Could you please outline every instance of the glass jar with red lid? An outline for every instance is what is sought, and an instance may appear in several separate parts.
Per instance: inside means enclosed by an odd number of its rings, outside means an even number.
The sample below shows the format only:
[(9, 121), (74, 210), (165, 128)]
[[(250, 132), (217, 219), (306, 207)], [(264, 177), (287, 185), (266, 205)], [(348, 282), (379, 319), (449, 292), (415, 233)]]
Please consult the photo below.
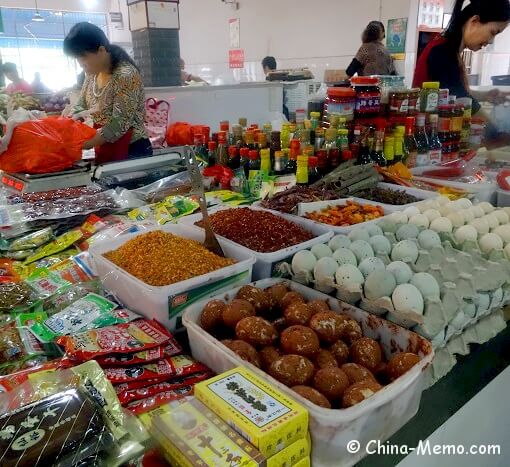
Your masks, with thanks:
[(327, 96), (324, 111), (325, 116), (329, 117), (335, 115), (348, 121), (353, 121), (356, 103), (356, 93), (352, 88), (340, 87), (330, 87), (327, 91)]
[(379, 85), (379, 79), (374, 77), (355, 77), (351, 79), (351, 83), (356, 93), (356, 101), (355, 116), (359, 118), (371, 118), (376, 117), (379, 115), (381, 108), (381, 91)]

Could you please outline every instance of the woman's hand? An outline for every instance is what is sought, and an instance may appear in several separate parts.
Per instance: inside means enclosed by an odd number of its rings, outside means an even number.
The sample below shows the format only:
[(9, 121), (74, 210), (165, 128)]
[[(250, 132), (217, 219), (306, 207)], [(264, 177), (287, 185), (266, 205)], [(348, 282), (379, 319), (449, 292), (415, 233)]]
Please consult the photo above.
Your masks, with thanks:
[(95, 136), (91, 139), (85, 142), (82, 147), (84, 150), (88, 150), (94, 148), (94, 147), (103, 145), (106, 142), (100, 133), (101, 132), (97, 132)]
[(483, 100), (487, 102), (491, 103), (494, 105), (500, 105), (509, 102), (507, 98), (508, 94), (506, 93), (501, 92), (499, 89), (495, 88), (485, 93), (484, 99)]

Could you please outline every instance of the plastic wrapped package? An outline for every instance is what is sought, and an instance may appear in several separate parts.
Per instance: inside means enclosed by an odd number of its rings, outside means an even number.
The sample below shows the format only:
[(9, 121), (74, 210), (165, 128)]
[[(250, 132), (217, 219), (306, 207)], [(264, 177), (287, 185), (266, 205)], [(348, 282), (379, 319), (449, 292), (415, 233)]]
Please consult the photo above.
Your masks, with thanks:
[(168, 196), (167, 198), (157, 203), (136, 208), (128, 213), (128, 216), (132, 219), (137, 221), (150, 220), (160, 225), (164, 225), (168, 222), (174, 222), (181, 217), (192, 214), (199, 208), (199, 204), (197, 200), (191, 197), (183, 196)]
[(133, 190), (132, 193), (145, 202), (149, 204), (156, 203), (172, 195), (183, 195), (187, 194), (192, 190), (189, 172), (185, 171), (164, 178), (146, 186)]
[[(31, 374), (31, 378), (10, 391), (0, 396), (0, 412), (6, 415), (0, 416), (0, 455), (3, 465), (15, 465), (20, 460), (27, 465), (36, 465), (71, 466), (80, 465), (117, 466), (143, 453), (148, 436), (143, 427), (139, 423), (124, 412), (111, 385), (96, 362), (91, 361), (68, 370), (49, 373), (45, 371)], [(21, 449), (16, 449), (19, 443)]]
[(35, 249), (38, 248), (52, 240), (54, 238), (52, 229), (50, 227), (25, 235), (10, 242), (5, 240), (0, 239), (0, 250), (5, 250), (11, 252), (15, 252)]
[(39, 300), (34, 291), (24, 283), (6, 282), (0, 282), (0, 312), (14, 312), (24, 310), (29, 308), (36, 304)]
[(45, 309), (51, 314), (61, 311), (73, 303), (91, 293), (100, 294), (101, 290), (101, 286), (99, 280), (95, 280), (91, 281), (78, 283), (67, 286), (59, 290), (48, 299), (45, 304)]
[(36, 221), (59, 219), (81, 215), (86, 215), (100, 211), (118, 211), (136, 207), (143, 204), (132, 194), (128, 190), (118, 189), (101, 192), (90, 195), (85, 195), (72, 199), (63, 199), (38, 201), (31, 203), (25, 203), (12, 206), (0, 206), (0, 217), (2, 221), (1, 227), (13, 226)]
[(48, 201), (62, 199), (71, 199), (78, 198), (85, 195), (90, 195), (98, 193), (104, 190), (98, 185), (93, 184), (83, 187), (72, 187), (40, 192), (32, 192), (20, 194), (13, 194), (9, 191), (7, 191), (0, 193), (0, 205), (12, 205), (26, 203), (31, 203), (39, 201)]

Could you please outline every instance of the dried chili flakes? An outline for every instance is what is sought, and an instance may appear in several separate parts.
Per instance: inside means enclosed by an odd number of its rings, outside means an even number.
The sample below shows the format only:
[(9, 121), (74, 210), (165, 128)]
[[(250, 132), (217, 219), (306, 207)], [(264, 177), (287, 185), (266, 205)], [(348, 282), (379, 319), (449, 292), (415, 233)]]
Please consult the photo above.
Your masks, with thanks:
[[(209, 216), (214, 232), (256, 252), (267, 253), (278, 251), (310, 240), (315, 236), (300, 226), (267, 211), (255, 210), (247, 208), (238, 208), (219, 211)], [(196, 224), (202, 227), (202, 221)]]
[(201, 243), (158, 230), (139, 235), (128, 241), (116, 250), (104, 254), (105, 258), (147, 284), (154, 286), (165, 286), (203, 275), (234, 264), (235, 260), (221, 257), (207, 250)]

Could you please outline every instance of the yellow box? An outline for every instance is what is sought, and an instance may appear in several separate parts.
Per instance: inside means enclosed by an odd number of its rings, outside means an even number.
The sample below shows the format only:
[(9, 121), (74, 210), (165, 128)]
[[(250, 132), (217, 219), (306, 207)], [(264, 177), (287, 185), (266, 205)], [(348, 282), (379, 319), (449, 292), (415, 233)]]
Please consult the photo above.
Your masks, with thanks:
[(150, 433), (159, 444), (167, 460), (173, 465), (178, 465), (184, 467), (215, 467), (223, 465), (241, 465), (247, 467), (267, 467), (266, 459), (258, 450), (232, 429), (222, 420), (196, 399), (188, 399), (188, 402), (179, 405), (173, 404), (151, 419)]
[(311, 467), (311, 461), (309, 456), (305, 458), (304, 458), (294, 465), (293, 467)]
[(308, 413), (306, 409), (272, 386), (267, 382), (259, 378), (245, 368), (239, 367), (207, 380), (196, 384), (194, 392), (195, 396), (262, 452), (266, 457), (270, 457), (300, 439), (306, 437), (308, 430)]
[(310, 455), (310, 446), (308, 438), (302, 438), (291, 445), (285, 448), (278, 453), (267, 459), (267, 467), (290, 467), (294, 466), (303, 459)]

